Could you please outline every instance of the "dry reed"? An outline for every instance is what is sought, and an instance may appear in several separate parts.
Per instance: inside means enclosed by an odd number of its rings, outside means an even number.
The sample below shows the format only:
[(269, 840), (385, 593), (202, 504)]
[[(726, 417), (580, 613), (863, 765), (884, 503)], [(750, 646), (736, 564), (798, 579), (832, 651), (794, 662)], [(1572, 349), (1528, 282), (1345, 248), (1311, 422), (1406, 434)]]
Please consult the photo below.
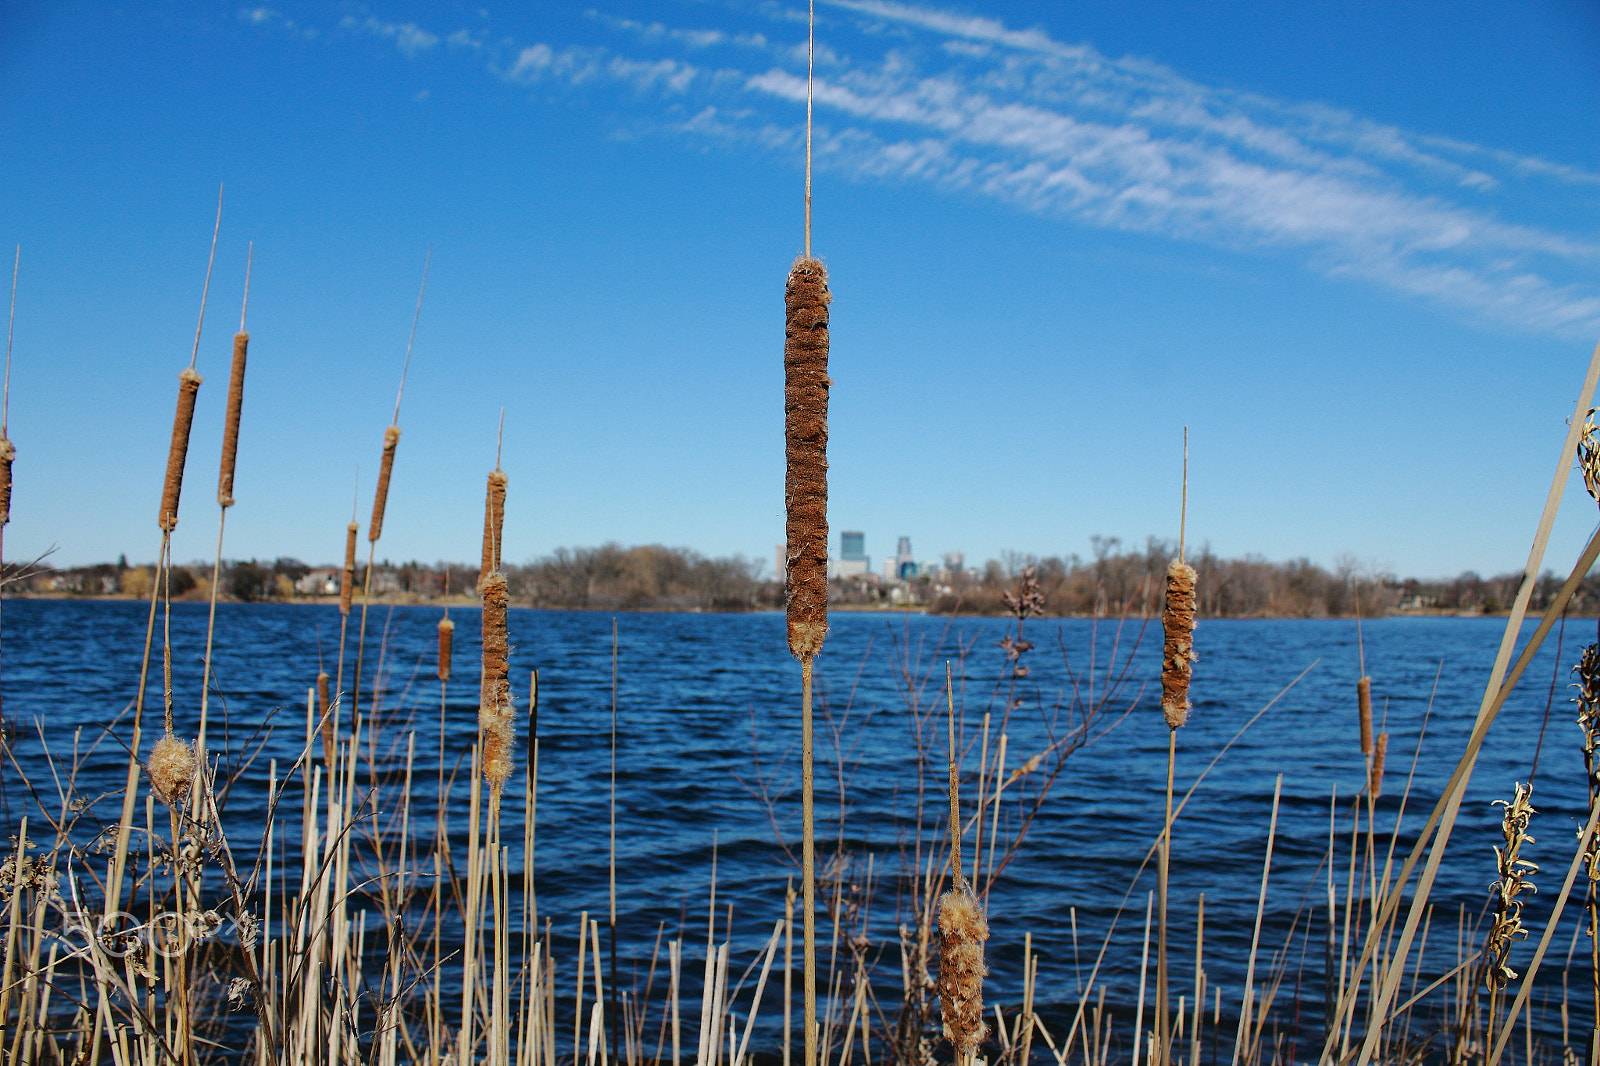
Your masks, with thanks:
[(512, 724), (514, 711), (509, 684), (509, 645), (506, 621), (508, 593), (506, 575), (494, 571), (483, 581), (482, 662), (479, 719), (484, 778), (497, 793), (511, 774), (514, 740)]
[(1195, 594), (1196, 570), (1176, 558), (1169, 566), (1166, 577), (1166, 603), (1163, 617), (1164, 649), (1162, 668), (1162, 709), (1169, 728), (1176, 729), (1185, 724), (1191, 706), (1188, 697), (1193, 662), (1197, 660), (1192, 637), (1195, 624)]
[(158, 517), (160, 529), (168, 533), (176, 527), (187, 450), (193, 419), (198, 389), (203, 379), (191, 368), (185, 368), (180, 374), (180, 388), (171, 438), (168, 460), (164, 482), (161, 509)]
[(455, 624), (447, 615), (438, 624), (437, 678), (442, 681), (449, 681), (451, 674), (451, 665)]
[(357, 523), (352, 521), (348, 526), (344, 565), (342, 573), (340, 589), (340, 611), (342, 615), (348, 615), (352, 609), (354, 576), (356, 564), (356, 550), (359, 527)]
[(500, 569), (502, 538), (504, 523), (504, 507), (508, 482), (507, 474), (497, 468), (488, 475), (487, 483), (482, 550), (482, 558), (478, 583), (480, 588), (489, 574)]
[(815, 657), (827, 633), (827, 407), (830, 382), (826, 372), (829, 352), (828, 307), (831, 299), (825, 266), (817, 259), (802, 256), (793, 263), (785, 289), (786, 321), (784, 358), (785, 370), (786, 515), (787, 525), (786, 577), (788, 641), (791, 652), (803, 662)]
[(392, 423), (385, 431), (380, 469), (368, 534), (368, 541), (374, 544), (380, 539), (396, 449), (401, 433), (399, 426)]
[(242, 408), (242, 400), (249, 339), (249, 334), (241, 329), (235, 336), (227, 405), (222, 457), (219, 477), (218, 502), (224, 508), (231, 507), (235, 502), (233, 494), (238, 438)]

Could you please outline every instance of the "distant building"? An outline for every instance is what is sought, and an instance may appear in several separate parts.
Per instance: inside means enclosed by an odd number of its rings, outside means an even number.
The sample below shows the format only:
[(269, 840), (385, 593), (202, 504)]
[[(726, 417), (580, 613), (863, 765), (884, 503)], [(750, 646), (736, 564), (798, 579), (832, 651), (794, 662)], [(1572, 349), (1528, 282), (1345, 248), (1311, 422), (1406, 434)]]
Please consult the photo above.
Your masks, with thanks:
[(964, 570), (964, 553), (960, 551), (945, 552), (943, 558), (945, 571), (950, 575), (961, 574)]
[(329, 569), (314, 569), (294, 582), (294, 591), (302, 595), (336, 595), (340, 589), (341, 576), (339, 572)]
[(787, 544), (779, 544), (774, 547), (774, 565), (775, 579), (779, 582), (785, 582), (787, 573), (786, 558)]
[(865, 576), (871, 572), (870, 560), (864, 551), (864, 532), (847, 530), (840, 533), (840, 556), (830, 567), (830, 576), (843, 577)]
[(916, 576), (917, 569), (909, 536), (900, 536), (898, 540), (896, 554), (896, 576), (902, 580), (908, 580)]

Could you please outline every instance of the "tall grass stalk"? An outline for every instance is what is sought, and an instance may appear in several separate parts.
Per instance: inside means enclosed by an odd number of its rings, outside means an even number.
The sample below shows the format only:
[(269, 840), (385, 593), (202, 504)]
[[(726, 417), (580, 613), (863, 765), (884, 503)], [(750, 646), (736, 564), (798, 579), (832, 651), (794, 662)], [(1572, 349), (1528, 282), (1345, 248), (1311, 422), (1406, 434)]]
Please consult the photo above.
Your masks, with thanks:
[[(431, 246), (425, 261), (424, 271), (404, 360), (395, 408), (390, 425), (386, 428), (371, 518), (368, 529), (369, 557), (363, 582), (361, 614), (358, 626), (357, 651), (351, 702), (353, 712), (359, 712), (366, 623), (371, 596), (371, 583), (375, 559), (376, 544), (381, 536), (394, 460), (400, 435), (399, 416), (412, 352), (431, 263)], [(374, 712), (376, 708), (376, 684), (374, 690)]]
[(246, 327), (250, 274), (253, 263), (253, 241), (247, 248), (247, 264), (239, 329), (234, 338), (218, 485), (219, 522), (210, 591), (199, 718), (196, 746), (203, 761), (208, 720), (208, 703), (212, 677), (212, 660), (217, 602), (220, 590), (220, 568), (227, 511), (235, 504), (234, 491), (238, 441), (249, 338)]
[[(14, 333), (17, 285), (20, 271), (20, 243), (15, 252), (8, 321), (7, 344), (3, 390), (0, 390), (0, 586), (3, 586), (3, 547), (4, 527), (9, 524), (12, 493), (12, 472), (16, 449), (8, 434), (9, 418), (9, 381)], [(0, 689), (0, 741), (5, 737), (7, 729), (3, 699), (3, 689)], [(3, 768), (0, 768), (0, 780), (3, 780)]]

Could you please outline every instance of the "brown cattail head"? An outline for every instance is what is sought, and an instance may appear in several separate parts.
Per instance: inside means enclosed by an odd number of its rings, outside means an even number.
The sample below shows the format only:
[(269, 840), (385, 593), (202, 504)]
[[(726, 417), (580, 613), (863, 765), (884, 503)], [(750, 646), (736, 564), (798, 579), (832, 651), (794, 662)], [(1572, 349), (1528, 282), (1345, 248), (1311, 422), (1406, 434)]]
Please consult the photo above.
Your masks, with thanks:
[(190, 744), (167, 731), (153, 746), (146, 767), (154, 790), (159, 798), (170, 807), (176, 807), (188, 795), (195, 770), (195, 756)]
[(225, 508), (234, 505), (233, 486), (236, 463), (238, 436), (242, 406), (242, 398), (249, 338), (248, 333), (241, 331), (235, 335), (233, 357), (229, 388), (218, 493), (218, 503)]
[(176, 527), (187, 450), (194, 413), (198, 389), (202, 381), (202, 377), (191, 368), (185, 368), (180, 375), (180, 388), (173, 427), (160, 511), (158, 517), (160, 530), (170, 531)]
[(1166, 600), (1163, 618), (1164, 646), (1162, 669), (1162, 709), (1169, 728), (1176, 729), (1185, 724), (1191, 707), (1188, 696), (1193, 662), (1197, 660), (1192, 637), (1195, 624), (1195, 593), (1196, 571), (1176, 558), (1169, 566), (1166, 578)]
[(401, 432), (397, 425), (391, 425), (385, 429), (381, 462), (371, 521), (369, 525), (368, 540), (374, 543), (380, 539), (396, 448)]
[(508, 482), (507, 474), (497, 468), (488, 475), (482, 549), (482, 559), (478, 583), (479, 589), (490, 573), (500, 569), (501, 552), (504, 521), (504, 507)]
[(0, 527), (9, 523), (12, 488), (12, 467), (16, 452), (13, 442), (7, 438), (0, 436)]
[(966, 1063), (989, 1032), (983, 1017), (982, 988), (987, 971), (983, 946), (989, 935), (987, 924), (977, 900), (958, 873), (956, 886), (941, 897), (939, 906), (940, 956), (937, 990), (940, 999), (944, 1034), (955, 1050), (957, 1063)]
[(506, 574), (497, 571), (487, 575), (482, 584), (482, 657), (479, 722), (484, 779), (498, 790), (510, 776), (514, 738), (512, 722), (514, 713), (509, 682), (509, 646), (506, 619), (508, 595)]
[(1369, 757), (1373, 752), (1371, 685), (1370, 677), (1362, 676), (1358, 681), (1358, 708), (1361, 752)]
[(330, 702), (329, 673), (319, 670), (316, 681), (321, 742), (325, 761), (331, 762), (334, 755), (335, 735), (335, 725), (329, 710)]
[(453, 646), (453, 635), (455, 623), (446, 616), (438, 623), (438, 652), (437, 675), (441, 681), (449, 681), (451, 674), (451, 665)]
[(828, 310), (831, 299), (825, 266), (817, 259), (802, 256), (793, 263), (785, 288), (786, 322), (784, 358), (785, 371), (786, 513), (786, 582), (788, 641), (791, 652), (803, 662), (814, 658), (827, 634), (827, 410), (830, 382), (827, 371), (829, 349)]
[(1377, 799), (1381, 793), (1382, 784), (1389, 734), (1383, 733), (1377, 736), (1374, 750), (1369, 770), (1369, 788), (1372, 799)]
[(344, 566), (340, 585), (340, 614), (348, 615), (352, 609), (354, 576), (356, 563), (356, 549), (359, 524), (352, 522), (347, 526), (347, 537)]

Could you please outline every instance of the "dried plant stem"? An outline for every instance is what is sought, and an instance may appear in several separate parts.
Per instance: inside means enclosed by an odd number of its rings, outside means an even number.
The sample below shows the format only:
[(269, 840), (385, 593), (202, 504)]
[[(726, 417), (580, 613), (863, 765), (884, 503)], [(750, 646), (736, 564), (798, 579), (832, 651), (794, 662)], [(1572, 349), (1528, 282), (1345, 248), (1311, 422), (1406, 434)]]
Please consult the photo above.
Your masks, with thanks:
[(236, 502), (233, 493), (237, 459), (237, 451), (249, 338), (244, 329), (244, 311), (247, 307), (250, 265), (253, 255), (253, 244), (247, 266), (240, 331), (234, 337), (232, 358), (218, 487), (219, 521), (210, 592), (203, 679), (196, 745), (203, 764), (207, 732), (209, 691), (211, 686), (216, 610), (220, 588), (220, 567), (227, 511)]
[[(342, 703), (344, 690), (342, 681), (345, 665), (345, 655), (349, 616), (352, 608), (356, 553), (359, 527), (355, 519), (359, 496), (359, 474), (358, 470), (352, 501), (352, 518), (347, 527), (344, 560), (339, 594), (340, 632), (335, 690), (337, 702)], [(337, 737), (339, 723), (334, 719), (331, 728)]]
[(983, 980), (987, 973), (983, 946), (989, 935), (987, 923), (977, 897), (961, 872), (959, 853), (961, 826), (959, 799), (959, 756), (955, 741), (953, 695), (950, 666), (947, 661), (949, 781), (952, 886), (939, 900), (940, 959), (937, 992), (940, 999), (943, 1031), (954, 1052), (958, 1066), (972, 1063), (989, 1030), (983, 1018), (982, 994)]
[(1155, 1049), (1155, 1066), (1164, 1066), (1170, 1059), (1171, 1046), (1169, 1000), (1169, 978), (1167, 954), (1168, 924), (1168, 897), (1177, 729), (1169, 729), (1165, 799), (1164, 825), (1158, 852), (1158, 911), (1159, 915), (1156, 1002), (1157, 1045)]
[[(10, 303), (3, 391), (0, 391), (0, 574), (3, 574), (3, 543), (4, 527), (9, 523), (12, 492), (12, 468), (16, 453), (15, 446), (8, 436), (9, 383), (15, 315), (17, 283), (20, 269), (20, 243), (16, 249)], [(5, 737), (6, 725), (2, 697), (0, 697), (0, 738)], [(0, 778), (4, 769), (0, 768)]]
[[(1394, 944), (1394, 957), (1402, 962), (1410, 957), (1411, 946), (1420, 923), (1484, 735), (1516, 680), (1506, 673), (1536, 581), (1581, 433), (1583, 420), (1600, 378), (1600, 344), (1596, 345), (1573, 415), (1530, 552), (1521, 586), (1514, 602), (1468, 745), (1397, 880), (1405, 884), (1425, 847), (1429, 853), (1398, 940)], [(1356, 1066), (1368, 1066), (1377, 1051), (1385, 1018), (1403, 977), (1403, 966), (1391, 964), (1380, 976), (1372, 1003), (1377, 1023), (1366, 1033)], [(1553, 620), (1551, 612), (1559, 612), (1572, 594), (1565, 588), (1548, 610), (1538, 632), (1526, 644), (1517, 666), (1522, 667), (1541, 643)]]
[[(608, 880), (610, 962), (610, 1002), (611, 1042), (614, 1053), (621, 1053), (617, 1038), (620, 1015), (617, 1008), (616, 995), (618, 985), (616, 925), (617, 915), (616, 842), (617, 780), (616, 776), (617, 754), (617, 691), (618, 627), (617, 618), (612, 618), (611, 673), (611, 710), (609, 792)], [(501, 504), (504, 497), (502, 487)], [(491, 479), (491, 500), (493, 483)]]
[(805, 1066), (818, 1066), (818, 1042), (816, 968), (816, 878), (813, 743), (813, 661), (804, 657), (801, 661), (802, 681), (802, 818), (803, 992), (803, 1016), (805, 1055)]
[(1254, 995), (1254, 978), (1270, 870), (1283, 776), (1278, 774), (1276, 781), (1267, 838), (1263, 870), (1250, 952), (1247, 965), (1240, 1017), (1232, 1061), (1237, 1066), (1242, 1061), (1249, 1062), (1251, 1050), (1249, 1032), (1253, 1019)]

